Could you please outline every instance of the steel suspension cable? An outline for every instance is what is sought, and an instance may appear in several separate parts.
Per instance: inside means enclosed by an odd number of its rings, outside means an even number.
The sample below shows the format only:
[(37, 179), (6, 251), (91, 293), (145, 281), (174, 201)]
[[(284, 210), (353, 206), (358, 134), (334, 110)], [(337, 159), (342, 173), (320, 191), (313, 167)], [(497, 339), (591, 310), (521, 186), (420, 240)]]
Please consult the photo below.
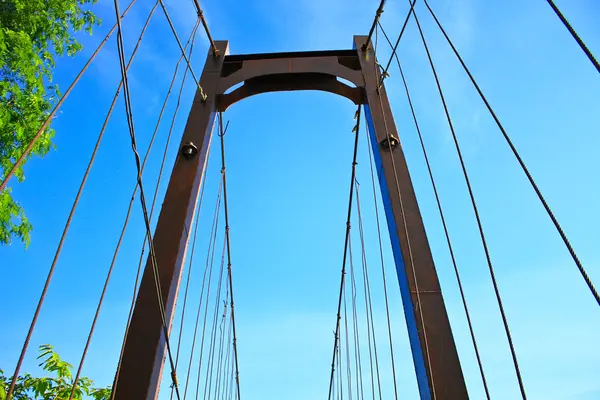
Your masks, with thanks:
[[(177, 369), (179, 359), (181, 343), (184, 325), (186, 308), (192, 270), (197, 239), (197, 235), (201, 212), (206, 182), (206, 175), (205, 173), (201, 185), (200, 196), (195, 214), (195, 218), (193, 238), (191, 252), (188, 265), (188, 271), (184, 296), (184, 300), (182, 308), (182, 312), (180, 322), (180, 326), (176, 350), (175, 366)], [(172, 386), (171, 389), (170, 399), (173, 399), (174, 389)], [(189, 374), (189, 367), (188, 372)]]
[[(117, 23), (115, 23), (93, 53), (64, 93), (56, 104), (23, 152), (5, 176), (0, 184), (0, 192), (2, 192), (10, 179), (21, 165), (41, 136), (48, 127), (57, 112), (93, 61), (117, 28)], [(119, 21), (124, 18), (136, 1), (137, 0), (132, 0), (130, 3), (121, 15)], [(12, 390), (8, 390), (12, 393)]]
[(503, 305), (493, 267), (490, 254), (479, 213), (470, 181), (466, 168), (460, 147), (449, 112), (438, 76), (425, 38), (418, 19), (416, 12), (414, 14), (416, 23), (433, 73), (449, 127), (451, 132), (469, 194), (476, 219), (480, 236), (484, 250), (496, 298), (501, 315), (510, 350), (522, 397), (525, 400), (526, 396), (525, 390), (516, 354), (505, 311)]
[[(209, 363), (207, 367), (204, 394), (204, 399), (210, 400), (212, 391), (215, 357), (220, 358), (217, 354), (222, 348), (222, 334), (224, 333), (222, 328), (227, 314), (227, 305), (229, 294), (227, 283), (225, 286), (224, 307), (224, 311), (219, 323), (219, 310), (221, 302), (221, 297), (225, 268), (225, 246), (221, 259), (220, 277), (217, 290), (217, 296), (215, 302), (213, 324), (211, 331), (211, 337), (209, 347)], [(221, 331), (221, 337), (217, 339), (217, 328)], [(217, 351), (217, 341), (219, 341), (219, 348)]]
[(557, 6), (553, 0), (547, 0), (548, 3), (575, 40), (599, 73), (600, 73), (600, 63), (596, 59), (585, 43), (577, 33)]
[(332, 400), (332, 395), (335, 367), (337, 345), (338, 345), (340, 325), (342, 300), (345, 281), (347, 253), (350, 240), (351, 220), (353, 199), (354, 187), (356, 172), (359, 133), (360, 125), (360, 115), (361, 107), (359, 104), (356, 116), (357, 123), (353, 131), (356, 134), (353, 149), (353, 156), (351, 178), (347, 217), (342, 266), (341, 273), (341, 277), (336, 320), (336, 326), (334, 336), (334, 341), (331, 373), (330, 378), (328, 399)]
[(341, 400), (344, 398), (343, 389), (342, 365), (342, 338), (341, 336), (338, 342), (338, 346), (337, 353), (338, 351), (337, 364), (337, 372), (338, 372), (337, 376), (338, 384), (338, 396), (339, 400)]
[(229, 371), (231, 370), (232, 364), (231, 356), (232, 350), (232, 333), (231, 320), (228, 328), (227, 351), (225, 363), (225, 367), (223, 373), (223, 380), (224, 394), (221, 398), (225, 400), (229, 399), (230, 392), (229, 389), (230, 387), (228, 379), (229, 375)]
[[(366, 283), (364, 273), (364, 265), (363, 260), (361, 254), (361, 262), (363, 269), (363, 287), (365, 294), (365, 315), (367, 327), (367, 342), (369, 357), (369, 369), (371, 381), (371, 392), (374, 400), (376, 395), (375, 378), (376, 374), (374, 368), (373, 358), (372, 339), (372, 331), (371, 329), (373, 320), (370, 317), (369, 310), (368, 293), (366, 289)], [(351, 259), (351, 264), (353, 269), (353, 264), (352, 237), (349, 246), (349, 251)], [(354, 285), (356, 284), (353, 270), (351, 273)], [(358, 337), (358, 317), (356, 314), (357, 326), (356, 332)], [(361, 376), (362, 374), (362, 367), (361, 369)], [(360, 346), (360, 343), (357, 344)]]
[(221, 112), (219, 114), (219, 125), (221, 149), (222, 172), (223, 186), (224, 216), (225, 214), (225, 234), (227, 246), (227, 264), (229, 288), (230, 298), (231, 316), (233, 336), (233, 345), (235, 365), (237, 399), (240, 399), (239, 366), (238, 357), (236, 328), (235, 315), (234, 301), (231, 254), (230, 227), (229, 221), (226, 173), (225, 150), (224, 138), (228, 127), (223, 128), (223, 116)]
[(364, 233), (361, 210), (359, 189), (360, 185), (357, 179), (355, 186), (356, 198), (356, 205), (359, 228), (359, 235), (361, 246), (361, 250), (363, 273), (363, 283), (365, 291), (365, 302), (368, 325), (370, 319), (370, 327), (373, 344), (373, 356), (374, 354), (376, 372), (379, 398), (382, 399), (381, 383), (376, 338), (372, 305), (372, 301), (366, 254), (366, 249), (364, 237)]
[[(86, 342), (76, 374), (72, 384), (72, 388), (69, 396), (69, 400), (72, 400), (78, 383), (79, 379), (95, 329), (98, 318), (101, 311), (104, 300), (114, 268), (114, 263), (111, 263), (105, 281), (93, 320)], [(121, 80), (114, 97), (100, 135), (94, 152), (82, 183), (81, 190), (85, 181), (86, 180), (102, 137), (119, 95), (121, 89), (123, 85), (123, 80)], [(150, 11), (146, 20), (125, 69), (128, 70), (139, 47), (153, 15), (158, 5), (158, 0)], [(79, 191), (77, 198), (79, 198), (80, 193)]]
[[(224, 310), (222, 317), (221, 323), (219, 328), (221, 332), (220, 338), (217, 371), (216, 375), (215, 394), (214, 399), (217, 399), (220, 392), (221, 386), (221, 372), (224, 367), (223, 362), (224, 364), (224, 351), (225, 339), (227, 331), (225, 328), (226, 323), (228, 314), (228, 308), (227, 306), (228, 302), (227, 298), (229, 293), (226, 291)], [(210, 393), (209, 396), (210, 399)]]
[[(396, 373), (395, 362), (394, 349), (392, 335), (391, 320), (389, 308), (389, 301), (387, 289), (387, 281), (383, 251), (383, 247), (381, 229), (379, 217), (379, 209), (377, 199), (373, 158), (371, 146), (367, 146), (368, 150), (370, 170), (371, 182), (373, 197), (378, 238), (379, 249), (381, 264), (383, 288), (385, 302), (388, 337), (393, 378), (395, 399), (398, 400), (398, 394)], [(365, 130), (366, 139), (368, 144), (370, 140), (369, 135), (367, 130)], [(382, 30), (385, 36), (385, 31)]]
[(383, 12), (384, 7), (386, 2), (386, 0), (381, 0), (381, 1), (377, 10), (376, 13), (374, 20), (369, 31), (366, 43), (363, 46), (362, 51), (366, 50), (369, 46), (371, 42), (371, 39), (376, 28), (378, 22)]
[[(458, 269), (454, 251), (450, 238), (444, 214), (442, 209), (441, 202), (430, 164), (428, 155), (425, 147), (424, 142), (418, 122), (406, 80), (399, 58), (396, 53), (395, 58), (402, 79), (411, 112), (425, 160), (435, 197), (449, 250), (463, 305), (477, 361), (487, 399), (491, 399), (483, 368), (483, 366), (474, 332), (473, 326), (464, 291), (461, 278)], [(391, 48), (392, 44), (384, 29), (380, 26), (383, 33)]]
[(206, 400), (208, 395), (208, 399), (210, 399), (210, 394), (212, 387), (212, 379), (214, 368), (214, 361), (216, 350), (218, 318), (219, 316), (219, 309), (221, 301), (221, 297), (225, 270), (225, 251), (222, 252), (221, 263), (218, 284), (215, 301), (214, 314), (209, 345), (208, 365), (207, 366), (206, 376), (203, 399)]
[[(204, 313), (203, 326), (200, 349), (199, 362), (197, 378), (195, 398), (198, 400), (203, 357), (204, 355), (204, 346), (206, 334), (206, 327), (209, 311), (208, 313), (208, 308), (210, 300), (210, 293), (212, 278), (212, 274), (214, 267), (214, 263), (216, 246), (216, 242), (218, 230), (219, 215), (217, 215), (213, 225), (215, 230), (212, 240), (212, 253), (210, 250), (210, 243), (209, 246), (209, 254), (207, 254), (207, 266), (210, 258), (210, 268), (207, 293)], [(217, 295), (220, 295), (222, 283), (223, 267), (226, 243), (224, 237), (223, 240), (221, 255), (221, 266), (219, 270), (219, 278), (218, 282)], [(220, 211), (222, 196), (222, 179), (221, 181), (219, 191), (219, 197), (217, 210)]]
[(180, 399), (175, 367), (170, 344), (169, 335), (164, 307), (158, 266), (155, 254), (152, 237), (152, 232), (148, 215), (142, 179), (140, 158), (137, 149), (137, 144), (133, 119), (133, 113), (131, 104), (127, 72), (125, 61), (125, 57), (123, 39), (118, 0), (114, 0), (114, 6), (118, 25), (117, 36), (117, 44), (124, 89), (125, 108), (131, 141), (131, 145), (136, 165), (137, 175), (137, 180), (139, 184), (140, 200), (148, 241), (150, 249), (149, 253), (153, 269), (158, 304), (167, 351), (171, 372), (172, 383), (175, 387), (177, 398)]
[[(386, 113), (383, 111), (382, 116), (388, 147), (388, 152), (393, 169), (395, 187), (398, 197), (405, 236), (407, 239), (408, 254), (412, 272), (412, 276), (415, 287), (417, 304), (415, 306), (416, 311), (418, 312), (424, 339), (423, 342), (425, 353), (424, 355), (427, 360), (428, 374), (433, 384), (434, 378), (431, 367), (431, 358), (424, 320), (418, 280), (416, 276), (415, 265), (405, 214), (404, 204), (399, 182), (395, 161), (393, 153), (392, 142), (387, 123)], [(376, 31), (376, 43), (374, 51), (375, 58), (374, 62), (375, 76), (379, 73), (376, 57), (376, 52), (378, 47), (377, 38), (377, 29)], [(384, 110), (381, 94), (382, 84), (377, 90), (378, 99), (381, 109)], [(436, 399), (435, 385), (431, 384), (432, 398)], [(416, 19), (416, 13), (413, 9), (413, 13)]]
[[(175, 124), (179, 109), (187, 75), (190, 70), (187, 66), (182, 79), (179, 91), (176, 105), (171, 122), (167, 139), (163, 154), (156, 184), (150, 209), (150, 221), (152, 221), (158, 196), (160, 186), (162, 179), (168, 153)], [(145, 249), (148, 238), (145, 236), (141, 249), (140, 257), (138, 263), (138, 271), (134, 287), (137, 287), (142, 266), (144, 259)], [(198, 24), (196, 24), (195, 29), (192, 33), (192, 37), (193, 37), (190, 48), (190, 54), (191, 56), (195, 41)]]
[(233, 395), (233, 399), (238, 400), (236, 397), (234, 389), (235, 379), (235, 366), (234, 362), (231, 362), (230, 380), (229, 382), (228, 395), (227, 400), (231, 399)]
[[(136, 299), (138, 285), (141, 273), (142, 264), (146, 241), (146, 236), (144, 240), (140, 253), (140, 260), (138, 264), (127, 322), (116, 371), (111, 396), (111, 400), (113, 400), (116, 392), (116, 386), (120, 372), (120, 368), (123, 355), (133, 313)], [(144, 172), (147, 160), (149, 156), (156, 136), (176, 79), (179, 67), (184, 57), (181, 56), (175, 66), (172, 79), (159, 114), (151, 140), (146, 154), (142, 163), (142, 173)], [(136, 181), (118, 241), (114, 251), (111, 263), (111, 268), (113, 268), (118, 256), (121, 244), (128, 226), (129, 220), (139, 185)], [(187, 41), (185, 49), (195, 40), (195, 35), (199, 25), (198, 20)], [(167, 138), (167, 143), (163, 157), (162, 165), (167, 155), (166, 147), (168, 148), (171, 136), (172, 129)], [(158, 182), (155, 188), (155, 197), (159, 187)], [(179, 98), (185, 81), (183, 78)], [(184, 78), (187, 73), (187, 70), (184, 74)], [(152, 211), (150, 217), (152, 220)]]
[[(430, 179), (433, 189), (441, 219), (452, 262), (460, 293), (469, 328), (470, 333), (476, 356), (480, 373), (486, 394), (487, 399), (489, 400), (490, 396), (486, 378), (484, 372), (479, 350), (475, 336), (470, 314), (467, 304), (462, 283), (456, 261), (453, 246), (452, 246), (444, 214), (442, 210), (441, 202), (425, 146), (412, 101), (405, 76), (398, 56), (396, 53), (395, 58), (403, 83), (411, 112), (424, 156)], [(392, 44), (382, 26), (380, 28), (391, 48)]]
[(569, 252), (585, 282), (596, 301), (600, 306), (600, 296), (588, 275), (566, 235), (531, 174), (499, 119), (470, 71), (435, 14), (429, 5), (427, 1), (425, 1), (426, 6), (446, 39), (463, 68), (469, 77), (472, 83), (501, 132), (504, 138), (523, 171), (545, 210), (552, 221), (562, 240)]
[[(380, 86), (382, 81), (389, 75), (388, 71), (394, 57), (397, 53), (397, 49), (399, 45), (401, 39), (404, 33), (405, 29), (414, 10), (414, 5), (416, 4), (416, 0), (412, 0), (409, 11), (406, 17), (402, 27), (395, 44), (392, 47), (392, 53), (381, 75)], [(381, 27), (380, 21), (377, 21), (378, 26)], [(387, 34), (386, 37), (387, 40)], [(389, 43), (389, 38), (388, 41)]]
[[(206, 323), (208, 318), (208, 314), (209, 296), (210, 294), (208, 290), (205, 306), (205, 310), (202, 335), (197, 378), (195, 398), (198, 400), (199, 392), (200, 380), (202, 368), (202, 363), (204, 352), (204, 345), (206, 334)], [(218, 282), (217, 295), (221, 295), (220, 294), (222, 283), (224, 256), (226, 248), (226, 242), (224, 237), (223, 242), (221, 256), (221, 266), (219, 270), (219, 278)], [(214, 251), (216, 247), (216, 244), (213, 247), (213, 251), (211, 257), (211, 270), (209, 278), (209, 291), (210, 289), (210, 281), (212, 278), (212, 271), (214, 263)], [(209, 347), (209, 351), (208, 358), (210, 359), (211, 354), (210, 349), (212, 342), (212, 327), (211, 330), (211, 341), (208, 345)], [(209, 370), (210, 365), (207, 365), (207, 375)], [(216, 235), (214, 241), (216, 242)], [(217, 304), (218, 306), (218, 299)]]
[(357, 291), (355, 275), (353, 251), (352, 248), (352, 237), (350, 237), (348, 248), (350, 272), (352, 300), (354, 345), (356, 378), (357, 382), (357, 398), (364, 399), (364, 388), (361, 356), (360, 347), (360, 338), (359, 323), (357, 309)]
[(219, 55), (219, 51), (216, 46), (213, 39), (211, 34), (207, 23), (203, 12), (199, 3), (198, 0), (193, 0), (197, 11), (198, 16), (200, 19), (203, 25), (206, 34), (209, 40), (213, 54), (215, 57)]
[(202, 97), (202, 101), (205, 101), (207, 97), (201, 85), (199, 80), (194, 72), (189, 59), (185, 54), (185, 50), (176, 31), (176, 30), (167, 10), (162, 0), (159, 0), (161, 6), (164, 12), (164, 14), (170, 27), (179, 47), (186, 62), (199, 91)]
[(352, 379), (350, 350), (350, 346), (348, 325), (347, 302), (346, 296), (347, 288), (346, 284), (344, 288), (343, 298), (344, 320), (345, 339), (346, 361), (346, 376), (348, 387), (348, 395), (349, 399), (352, 399)]
[[(221, 201), (222, 189), (222, 179), (220, 181), (217, 198), (217, 202), (214, 213), (211, 233), (209, 237), (209, 243), (207, 253), (206, 265), (204, 271), (200, 296), (195, 323), (192, 345), (189, 359), (185, 385), (184, 390), (184, 400), (186, 399), (190, 375), (191, 371), (197, 336), (197, 332), (200, 318), (207, 278), (207, 274), (210, 266), (210, 271), (208, 279), (208, 284), (206, 300), (204, 324), (204, 332), (206, 325), (206, 319), (212, 276), (212, 270), (213, 264), (211, 261), (211, 252), (212, 254), (212, 260), (214, 260), (214, 249), (216, 245), (216, 239)], [(202, 341), (205, 339), (203, 334)], [(201, 365), (201, 357), (200, 359), (200, 367)]]
[[(374, 400), (375, 399), (376, 393), (375, 377), (376, 375), (374, 368), (373, 356), (372, 339), (372, 320), (369, 311), (369, 305), (368, 292), (366, 289), (366, 282), (364, 272), (364, 259), (361, 253), (361, 263), (363, 274), (363, 287), (365, 299), (365, 312), (367, 337), (367, 341), (369, 360), (369, 368), (371, 383), (371, 392)], [(352, 244), (350, 244), (350, 249), (352, 249)]]
[(222, 364), (222, 368), (218, 377), (217, 384), (218, 384), (217, 393), (222, 395), (220, 396), (216, 395), (215, 399), (220, 399), (226, 398), (228, 385), (227, 378), (227, 373), (229, 369), (231, 361), (231, 352), (232, 348), (231, 343), (232, 338), (231, 319), (229, 319), (227, 326), (227, 338), (224, 342), (224, 346), (228, 347), (224, 352), (224, 360)]
[[(17, 378), (25, 356), (42, 307), (53, 276), (60, 255), (74, 215), (93, 165), (107, 126), (117, 100), (119, 96), (122, 85), (122, 80), (117, 89), (111, 105), (97, 139), (85, 172), (74, 200), (62, 234), (58, 245), (37, 305), (16, 366), (14, 374), (11, 379), (7, 395), (8, 400), (13, 393)], [(144, 34), (153, 12), (153, 9), (148, 17), (134, 49), (128, 61), (126, 69), (129, 68), (136, 54)], [(85, 357), (89, 343), (87, 343), (73, 384), (73, 390), (75, 389), (81, 369), (81, 365)], [(127, 13), (135, 1), (133, 0), (123, 14), (121, 18)], [(65, 98), (71, 88), (69, 88), (61, 100)], [(105, 39), (106, 41), (112, 32), (112, 29)], [(93, 56), (101, 49), (100, 45)], [(76, 81), (70, 86), (73, 87)], [(89, 64), (93, 58), (88, 61)], [(42, 131), (46, 128), (42, 127)]]

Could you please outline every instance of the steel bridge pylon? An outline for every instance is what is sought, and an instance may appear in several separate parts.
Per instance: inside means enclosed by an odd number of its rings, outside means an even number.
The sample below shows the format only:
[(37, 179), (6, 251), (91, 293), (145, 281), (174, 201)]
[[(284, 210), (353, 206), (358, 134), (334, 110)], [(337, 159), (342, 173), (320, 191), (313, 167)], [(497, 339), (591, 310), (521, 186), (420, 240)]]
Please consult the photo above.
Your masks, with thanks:
[[(217, 52), (210, 51), (200, 81), (206, 97), (197, 91), (186, 125), (154, 236), (155, 257), (160, 269), (160, 281), (168, 328), (172, 323), (194, 210), (198, 200), (201, 180), (206, 168), (207, 158), (216, 114), (244, 98), (266, 92), (304, 90), (319, 90), (338, 94), (364, 106), (391, 242), (421, 399), (468, 399), (468, 394), (429, 245), (389, 102), (372, 46), (368, 45), (368, 36), (355, 36), (353, 50), (235, 55), (229, 55), (228, 41), (215, 41)], [(118, 400), (157, 399), (166, 350), (166, 345), (151, 261), (149, 257), (145, 268), (125, 345), (114, 398)], [(348, 86), (337, 78), (354, 84)], [(229, 88), (243, 84), (228, 93)]]

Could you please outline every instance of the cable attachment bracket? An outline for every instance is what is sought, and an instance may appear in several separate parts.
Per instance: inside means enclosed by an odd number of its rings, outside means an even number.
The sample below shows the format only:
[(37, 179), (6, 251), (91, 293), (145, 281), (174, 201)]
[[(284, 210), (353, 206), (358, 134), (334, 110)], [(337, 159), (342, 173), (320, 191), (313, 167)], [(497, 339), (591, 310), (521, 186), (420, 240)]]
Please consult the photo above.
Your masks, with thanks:
[(174, 388), (178, 387), (178, 382), (175, 370), (171, 371), (172, 384), (171, 387)]
[(393, 150), (397, 148), (399, 144), (399, 139), (394, 135), (390, 134), (380, 142), (380, 146), (384, 149), (389, 149)]
[(207, 101), (207, 96), (202, 87), (198, 82), (197, 88), (198, 86), (198, 92), (199, 90), (200, 94), (201, 103), (205, 104)]
[(188, 160), (189, 160), (195, 157), (198, 153), (198, 149), (196, 145), (193, 142), (189, 141), (182, 146), (181, 151), (182, 156)]

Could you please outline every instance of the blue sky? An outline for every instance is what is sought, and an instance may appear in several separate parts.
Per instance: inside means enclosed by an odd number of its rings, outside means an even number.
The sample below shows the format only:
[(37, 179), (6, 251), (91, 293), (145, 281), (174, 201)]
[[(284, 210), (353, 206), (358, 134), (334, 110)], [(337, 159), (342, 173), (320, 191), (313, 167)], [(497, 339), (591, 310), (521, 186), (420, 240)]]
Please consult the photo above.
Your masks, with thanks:
[[(241, 386), (244, 399), (300, 399), (324, 397), (328, 383), (350, 173), (354, 106), (346, 100), (323, 92), (261, 94), (235, 105), (225, 115), (232, 122), (227, 136), (228, 180)], [(600, 286), (598, 186), (600, 134), (600, 77), (544, 1), (431, 0), (432, 6), (489, 98), (595, 283)], [(600, 395), (600, 352), (596, 338), (600, 327), (599, 310), (496, 127), (420, 1), (417, 10), (439, 72), (473, 184), (529, 397), (533, 399), (597, 399)], [(18, 243), (1, 248), (3, 322), (0, 331), (0, 367), (12, 371), (77, 188), (120, 76), (114, 37), (71, 95), (55, 120), (57, 151), (26, 164), (27, 181), (12, 188), (15, 196), (24, 206), (35, 229), (28, 251)], [(66, 242), (23, 370), (36, 371), (35, 346), (51, 342), (64, 358), (77, 364), (135, 182), (135, 169), (121, 100), (109, 127)], [(444, 207), (493, 398), (520, 398), (468, 196), (436, 89), (416, 27), (411, 20), (399, 50)], [(201, 1), (214, 37), (229, 40), (232, 53), (352, 48), (352, 35), (367, 33), (379, 1), (349, 3), (342, 1)], [(471, 398), (484, 397), (442, 228), (399, 73), (393, 66), (386, 84), (434, 256)], [(83, 374), (103, 385), (111, 382), (127, 315), (144, 229), (137, 200), (133, 219), (124, 242)], [(140, 150), (145, 151), (180, 51), (159, 8), (129, 74), (134, 115)], [(366, 142), (361, 131), (358, 174), (373, 285), (378, 344), (385, 346), (385, 320)], [(394, 275), (388, 238), (384, 242), (401, 398), (418, 398), (400, 298)], [(600, 54), (599, 4), (592, 0), (562, 1), (557, 3), (594, 53)], [(211, 157), (190, 297), (197, 297), (218, 183), (219, 159)], [(105, 23), (89, 38), (81, 37), (86, 49), (80, 58), (59, 60), (55, 81), (65, 89), (115, 19), (111, 1), (96, 6)], [(144, 177), (147, 194), (153, 191), (175, 101), (172, 96)], [(124, 23), (126, 48), (130, 53), (153, 1), (139, 0)], [(192, 1), (166, 1), (182, 40), (189, 35), (195, 19)], [(195, 89), (188, 78), (165, 170), (170, 171)], [(389, 0), (382, 18), (383, 27), (395, 38), (408, 11), (408, 1)], [(199, 75), (209, 47), (200, 33), (191, 62)], [(392, 395), (389, 362), (382, 350), (382, 369), (386, 398)], [(190, 349), (192, 316), (190, 312), (181, 353)], [(379, 59), (386, 62), (390, 51), (381, 39)], [(167, 179), (163, 179), (159, 195), (164, 195)]]

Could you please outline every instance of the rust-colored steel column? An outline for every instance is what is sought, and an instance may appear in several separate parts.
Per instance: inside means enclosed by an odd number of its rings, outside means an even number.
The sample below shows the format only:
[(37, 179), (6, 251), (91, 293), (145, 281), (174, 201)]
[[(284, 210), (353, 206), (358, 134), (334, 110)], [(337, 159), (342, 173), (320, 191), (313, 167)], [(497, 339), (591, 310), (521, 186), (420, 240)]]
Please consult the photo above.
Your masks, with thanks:
[(367, 36), (355, 36), (354, 46), (357, 50), (363, 76), (366, 100), (365, 111), (379, 179), (402, 298), (421, 399), (449, 399), (456, 400), (469, 399), (436, 271), (416, 198), (385, 89), (380, 83), (380, 74), (372, 47), (362, 50), (367, 40)]
[[(154, 236), (154, 245), (168, 327), (170, 332), (186, 252), (193, 214), (197, 203), (201, 179), (205, 169), (216, 111), (217, 90), (224, 58), (228, 51), (228, 41), (216, 41), (216, 45), (220, 56), (215, 58), (210, 50), (200, 82), (207, 97), (203, 102), (199, 92), (195, 96), (172, 173)], [(166, 345), (158, 303), (152, 265), (149, 257), (144, 271), (125, 347), (119, 375), (116, 384), (115, 400), (157, 400), (166, 351)]]
[[(380, 76), (372, 47), (363, 50), (367, 36), (355, 36), (353, 50), (258, 54), (228, 56), (228, 44), (224, 41), (215, 41), (220, 57), (215, 58), (210, 51), (200, 82), (207, 96), (204, 103), (197, 94), (189, 116), (159, 219), (154, 240), (169, 331), (171, 326), (192, 217), (198, 197), (200, 182), (205, 168), (216, 111), (223, 111), (236, 102), (259, 93), (295, 90), (321, 90), (344, 96), (357, 104), (364, 103), (398, 276), (421, 399), (468, 399), (468, 394), (429, 246), (412, 184), (385, 89), (379, 86)], [(115, 392), (117, 400), (153, 400), (157, 398), (166, 349), (153, 275), (152, 265), (149, 259), (145, 269), (127, 341)], [(355, 87), (339, 82), (338, 77), (353, 83)]]

